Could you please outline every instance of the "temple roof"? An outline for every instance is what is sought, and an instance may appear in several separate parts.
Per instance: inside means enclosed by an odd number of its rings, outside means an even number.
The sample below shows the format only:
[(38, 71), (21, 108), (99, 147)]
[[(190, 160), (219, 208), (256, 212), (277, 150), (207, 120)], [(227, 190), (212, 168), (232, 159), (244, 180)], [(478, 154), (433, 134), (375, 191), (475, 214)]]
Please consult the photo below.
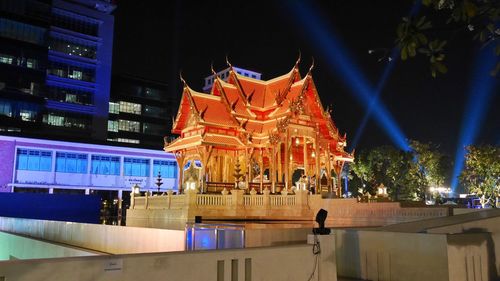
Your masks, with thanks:
[(237, 149), (246, 145), (265, 146), (269, 143), (269, 136), (278, 132), (279, 122), (286, 121), (301, 126), (309, 127), (318, 132), (323, 142), (329, 142), (333, 148), (339, 142), (344, 142), (331, 118), (330, 113), (323, 108), (310, 71), (303, 77), (299, 74), (298, 61), (289, 72), (282, 75), (266, 81), (251, 78), (238, 74), (231, 66), (227, 83), (216, 76), (211, 91), (207, 94), (195, 91), (185, 84), (179, 110), (175, 120), (172, 132), (183, 136), (167, 146), (166, 151), (173, 151), (204, 144), (210, 144), (218, 146), (227, 146)]

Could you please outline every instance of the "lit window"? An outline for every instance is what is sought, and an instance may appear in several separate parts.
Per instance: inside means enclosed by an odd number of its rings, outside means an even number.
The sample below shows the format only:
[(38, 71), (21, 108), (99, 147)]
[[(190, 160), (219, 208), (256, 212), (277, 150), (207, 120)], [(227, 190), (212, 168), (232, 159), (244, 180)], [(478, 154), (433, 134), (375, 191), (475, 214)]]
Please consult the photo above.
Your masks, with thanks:
[(118, 157), (109, 156), (101, 155), (92, 155), (91, 160), (91, 173), (93, 174), (110, 175), (120, 175), (120, 158)]
[(128, 120), (124, 120), (120, 119), (119, 122), (119, 130), (123, 131), (136, 132), (140, 132), (140, 122)]
[(149, 175), (149, 160), (147, 159), (133, 158), (124, 158), (124, 175), (127, 176), (135, 176), (148, 177)]
[(119, 104), (119, 108), (120, 112), (124, 112), (129, 113), (141, 115), (141, 104), (132, 103), (128, 102), (120, 101)]
[(13, 64), (13, 61), (14, 57), (12, 56), (7, 55), (3, 54), (0, 54), (0, 63), (9, 64)]
[(108, 131), (114, 132), (118, 132), (118, 121), (110, 120), (108, 120)]
[(42, 171), (51, 171), (52, 167), (52, 152), (48, 151), (44, 151), (23, 149), (17, 149), (17, 162), (16, 169), (19, 170)]
[(109, 113), (118, 114), (119, 112), (120, 107), (118, 103), (109, 102)]
[(56, 152), (56, 172), (73, 173), (87, 173), (87, 154), (82, 154), (68, 153)]

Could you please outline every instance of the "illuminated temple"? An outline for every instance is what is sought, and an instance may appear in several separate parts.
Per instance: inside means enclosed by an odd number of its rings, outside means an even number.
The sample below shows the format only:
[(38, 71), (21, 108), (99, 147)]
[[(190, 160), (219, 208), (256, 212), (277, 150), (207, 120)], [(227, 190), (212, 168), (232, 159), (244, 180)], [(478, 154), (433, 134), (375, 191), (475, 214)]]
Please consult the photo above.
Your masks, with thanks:
[(322, 106), (311, 72), (312, 66), (303, 78), (299, 71), (300, 58), (288, 73), (266, 81), (255, 79), (238, 74), (229, 63), (229, 77), (224, 81), (213, 71), (215, 78), (209, 93), (196, 92), (183, 81), (184, 85), (178, 113), (174, 121), (172, 132), (181, 136), (171, 142), (165, 142), (164, 150), (175, 155), (179, 169), (179, 193), (191, 188), (203, 193), (210, 193), (237, 188), (260, 193), (267, 189), (272, 193), (291, 191), (296, 188), (309, 190), (313, 193), (328, 191), (341, 195), (340, 181), (340, 173), (345, 162), (352, 162), (353, 156), (345, 152), (346, 136), (340, 134), (330, 115), (330, 111)]

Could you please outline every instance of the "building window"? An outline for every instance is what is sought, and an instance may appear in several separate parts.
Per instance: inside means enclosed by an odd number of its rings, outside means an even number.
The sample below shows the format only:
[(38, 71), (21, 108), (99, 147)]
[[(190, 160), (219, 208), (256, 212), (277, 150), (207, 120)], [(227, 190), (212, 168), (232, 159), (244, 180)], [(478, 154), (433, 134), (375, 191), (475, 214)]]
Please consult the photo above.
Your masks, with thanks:
[(122, 112), (136, 114), (140, 115), (141, 113), (141, 104), (132, 103), (128, 102), (120, 101), (119, 104), (119, 108), (120, 112)]
[(109, 103), (109, 113), (118, 114), (120, 108), (118, 103), (110, 102)]
[(43, 171), (51, 171), (52, 167), (52, 152), (48, 151), (44, 151), (23, 149), (17, 149), (17, 167), (16, 165), (17, 170)]
[(140, 144), (140, 141), (136, 139), (120, 138), (108, 138), (107, 141), (118, 142), (127, 143)]
[(92, 104), (92, 99), (93, 93), (85, 91), (78, 90), (66, 88), (53, 87), (47, 87), (46, 97), (49, 99), (62, 102), (75, 103), (77, 104), (90, 105)]
[(0, 18), (0, 36), (31, 43), (41, 45), (43, 45), (45, 41), (45, 29), (27, 24), (22, 23), (15, 21), (9, 20), (4, 18)]
[(55, 51), (69, 55), (77, 56), (86, 58), (91, 59), (96, 59), (96, 47), (89, 44), (85, 44), (77, 43), (70, 42), (56, 38), (52, 38), (48, 48)]
[(167, 113), (165, 109), (158, 107), (154, 106), (144, 105), (144, 111), (143, 115), (152, 117), (161, 118), (167, 118)]
[(149, 175), (149, 160), (147, 159), (133, 158), (124, 158), (124, 175), (127, 176), (133, 176), (148, 177)]
[(110, 120), (108, 120), (108, 131), (114, 132), (118, 132), (118, 121)]
[(175, 161), (158, 160), (154, 160), (153, 163), (153, 176), (157, 176), (159, 172), (160, 173), (161, 173), (162, 178), (176, 178), (177, 174), (177, 166)]
[(86, 118), (78, 117), (74, 116), (70, 116), (66, 113), (58, 112), (60, 113), (52, 112), (47, 113), (49, 114), (44, 114), (43, 119), (43, 123), (53, 126), (55, 126), (73, 128), (87, 129), (89, 126), (89, 121), (88, 117)]
[(143, 132), (144, 134), (159, 135), (163, 135), (166, 133), (166, 129), (165, 126), (157, 124), (149, 123), (144, 123), (143, 126)]
[(83, 67), (79, 66), (68, 65), (56, 62), (51, 62), (47, 70), (47, 74), (65, 78), (72, 79), (89, 82), (95, 82), (95, 70), (93, 69)]
[(0, 100), (0, 115), (6, 116), (8, 117), (12, 117), (12, 108), (11, 103), (8, 102), (3, 100)]
[(35, 122), (36, 120), (36, 118), (37, 112), (32, 110), (22, 109), (19, 113), (20, 116), (22, 121), (26, 121)]
[(127, 120), (121, 120), (120, 118), (119, 123), (119, 130), (133, 132), (140, 132), (140, 122)]
[(118, 157), (99, 155), (92, 155), (91, 160), (91, 174), (110, 175), (120, 175), (120, 158)]
[(15, 57), (13, 56), (8, 55), (4, 54), (0, 54), (0, 63), (9, 64), (13, 64), (13, 63), (15, 59)]
[(73, 173), (83, 173), (83, 174), (87, 173), (87, 154), (82, 154), (68, 153), (56, 152), (56, 172)]

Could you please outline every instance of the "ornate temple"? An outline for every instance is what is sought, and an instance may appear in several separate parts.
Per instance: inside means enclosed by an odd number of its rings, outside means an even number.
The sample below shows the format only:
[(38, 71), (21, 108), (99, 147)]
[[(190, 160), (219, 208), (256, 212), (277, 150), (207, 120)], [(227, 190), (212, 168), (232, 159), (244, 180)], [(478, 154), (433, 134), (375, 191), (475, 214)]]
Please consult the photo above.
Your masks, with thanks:
[(238, 188), (261, 193), (266, 189), (272, 193), (292, 191), (294, 189), (306, 189), (314, 193), (330, 190), (341, 196), (340, 173), (345, 162), (353, 162), (353, 156), (345, 152), (346, 136), (340, 134), (330, 115), (330, 111), (322, 106), (311, 72), (313, 65), (303, 78), (299, 72), (300, 57), (290, 72), (266, 81), (255, 79), (238, 74), (229, 63), (229, 75), (225, 81), (214, 72), (215, 78), (209, 94), (193, 91), (183, 79), (184, 86), (179, 109), (172, 128), (172, 132), (181, 136), (170, 143), (166, 141), (164, 151), (173, 153), (176, 157), (179, 169), (179, 192), (188, 189), (195, 189), (203, 193), (218, 192), (224, 189)]

